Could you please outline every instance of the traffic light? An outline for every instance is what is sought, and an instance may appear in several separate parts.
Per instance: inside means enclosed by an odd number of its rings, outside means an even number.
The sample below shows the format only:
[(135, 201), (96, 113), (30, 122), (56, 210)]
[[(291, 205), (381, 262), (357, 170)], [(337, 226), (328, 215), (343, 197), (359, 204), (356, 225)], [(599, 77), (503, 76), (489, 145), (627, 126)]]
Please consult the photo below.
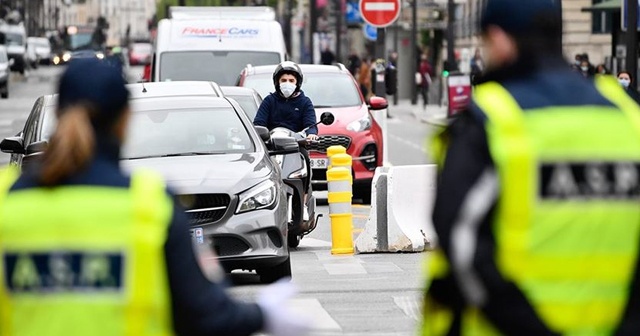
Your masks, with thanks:
[(446, 78), (447, 77), (449, 76), (450, 72), (448, 70), (444, 70), (442, 74), (442, 76)]

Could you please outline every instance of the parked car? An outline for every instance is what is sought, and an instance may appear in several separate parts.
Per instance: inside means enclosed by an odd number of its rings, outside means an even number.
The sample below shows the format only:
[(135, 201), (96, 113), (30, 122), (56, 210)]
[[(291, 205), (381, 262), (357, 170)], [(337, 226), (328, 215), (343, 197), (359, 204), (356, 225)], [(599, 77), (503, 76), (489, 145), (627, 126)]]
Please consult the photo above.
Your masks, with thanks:
[[(292, 275), (287, 239), (288, 214), (286, 192), (282, 181), (280, 168), (271, 158), (263, 137), (266, 129), (260, 135), (235, 101), (217, 96), (213, 84), (205, 82), (174, 82), (166, 83), (130, 84), (132, 113), (127, 140), (121, 154), (123, 169), (131, 171), (142, 168), (155, 170), (162, 173), (179, 202), (185, 209), (194, 241), (216, 251), (225, 270), (242, 269), (256, 270), (263, 282), (270, 282)], [(2, 140), (0, 150), (12, 154), (12, 164), (27, 165), (42, 152), (54, 129), (55, 121), (56, 95), (49, 95), (38, 98), (22, 132), (18, 136)], [(183, 93), (190, 86), (195, 93)], [(284, 148), (272, 147), (276, 150)]]
[[(344, 65), (307, 65), (300, 65), (304, 78), (302, 89), (306, 95), (312, 100), (318, 117), (323, 112), (332, 112), (337, 120), (330, 126), (319, 125), (319, 141), (309, 146), (311, 156), (312, 174), (312, 182), (316, 191), (326, 188), (326, 171), (328, 162), (326, 151), (329, 146), (340, 145), (345, 147), (353, 159), (353, 190), (354, 198), (359, 199), (366, 203), (371, 203), (371, 183), (375, 169), (383, 164), (382, 149), (383, 140), (381, 128), (372, 116), (371, 111), (385, 109), (388, 105), (385, 99), (376, 97), (367, 103), (359, 90), (358, 84)], [(237, 85), (255, 89), (263, 98), (275, 89), (272, 76), (277, 65), (269, 66), (247, 66), (240, 74)]]
[(232, 98), (238, 102), (251, 121), (255, 118), (259, 107), (262, 102), (262, 98), (255, 89), (233, 86), (222, 86), (221, 89), (225, 97)]
[(0, 45), (0, 97), (4, 99), (8, 98), (9, 94), (9, 84), (10, 66), (12, 62), (9, 60), (7, 52), (6, 47)]
[(13, 60), (10, 70), (24, 75), (26, 68), (26, 38), (27, 40), (26, 30), (23, 23), (21, 22), (17, 24), (8, 23), (0, 19), (0, 33), (5, 34), (5, 44), (9, 58)]
[(40, 64), (50, 64), (52, 61), (52, 50), (51, 45), (49, 39), (42, 37), (29, 37), (27, 40), (27, 44), (34, 47), (35, 53)]

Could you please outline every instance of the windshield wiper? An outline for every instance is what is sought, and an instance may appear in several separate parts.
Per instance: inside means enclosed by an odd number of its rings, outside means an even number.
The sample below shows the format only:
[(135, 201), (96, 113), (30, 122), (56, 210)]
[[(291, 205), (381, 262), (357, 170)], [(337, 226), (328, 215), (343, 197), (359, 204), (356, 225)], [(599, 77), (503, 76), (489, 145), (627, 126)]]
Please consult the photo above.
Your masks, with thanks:
[(211, 155), (213, 155), (226, 154), (223, 152), (184, 152), (182, 153), (162, 154), (145, 156), (126, 158), (123, 159), (130, 160), (144, 159), (151, 158), (174, 157), (185, 156)]

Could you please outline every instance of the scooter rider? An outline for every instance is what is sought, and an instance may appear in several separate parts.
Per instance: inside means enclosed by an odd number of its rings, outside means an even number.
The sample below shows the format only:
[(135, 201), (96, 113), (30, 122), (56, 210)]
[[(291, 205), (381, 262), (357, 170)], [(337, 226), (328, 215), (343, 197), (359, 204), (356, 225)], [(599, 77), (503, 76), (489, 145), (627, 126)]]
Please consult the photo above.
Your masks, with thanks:
[[(306, 131), (308, 141), (314, 141), (318, 139), (318, 130), (316, 126), (316, 117), (313, 104), (310, 98), (307, 97), (301, 89), (303, 79), (303, 75), (300, 67), (295, 63), (290, 61), (286, 61), (279, 64), (276, 68), (273, 75), (273, 80), (275, 88), (275, 92), (267, 96), (261, 104), (254, 119), (254, 125), (266, 127), (270, 130), (279, 127), (283, 127), (291, 130), (295, 132), (300, 132), (309, 127)], [(305, 157), (307, 168), (307, 176), (304, 181), (305, 187), (303, 220), (308, 221), (309, 217), (306, 201), (308, 196), (311, 178), (311, 172), (309, 155), (306, 149), (301, 147), (300, 150)]]

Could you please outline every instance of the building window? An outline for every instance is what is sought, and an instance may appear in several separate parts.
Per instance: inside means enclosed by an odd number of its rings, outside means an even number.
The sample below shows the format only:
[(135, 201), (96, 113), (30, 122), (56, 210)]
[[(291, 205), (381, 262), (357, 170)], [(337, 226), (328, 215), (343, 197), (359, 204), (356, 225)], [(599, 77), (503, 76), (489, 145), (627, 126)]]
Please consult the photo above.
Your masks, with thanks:
[[(612, 32), (612, 21), (613, 23), (612, 13), (608, 11), (593, 11), (592, 14), (592, 34), (608, 34)], [(603, 2), (607, 0), (592, 0), (592, 6)]]

